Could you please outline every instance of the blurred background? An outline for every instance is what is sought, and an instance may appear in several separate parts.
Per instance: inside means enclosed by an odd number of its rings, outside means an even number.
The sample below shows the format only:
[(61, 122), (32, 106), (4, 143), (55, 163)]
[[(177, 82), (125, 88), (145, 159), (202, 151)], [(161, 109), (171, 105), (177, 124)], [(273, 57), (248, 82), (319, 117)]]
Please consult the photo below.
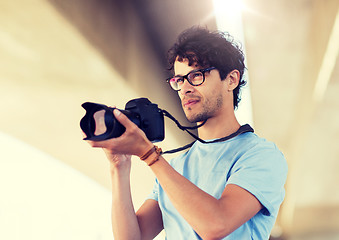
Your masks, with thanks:
[[(289, 165), (289, 174), (286, 186), (286, 197), (272, 233), (272, 239), (305, 240), (330, 240), (339, 239), (339, 150), (338, 146), (339, 136), (339, 0), (250, 0), (236, 1), (226, 0), (164, 1), (148, 0), (71, 0), (0, 0), (0, 226), (0, 239), (112, 239), (110, 220), (110, 202), (111, 196), (108, 163), (100, 149), (91, 149), (82, 139), (79, 122), (84, 114), (81, 104), (87, 101), (102, 103), (123, 108), (128, 100), (140, 97), (146, 97), (171, 113), (185, 125), (185, 119), (176, 94), (167, 86), (166, 55), (168, 49), (181, 31), (194, 25), (206, 26), (212, 30), (228, 31), (241, 43), (246, 53), (248, 71), (246, 77), (248, 84), (243, 93), (243, 100), (237, 112), (240, 123), (251, 123), (258, 135), (275, 142), (285, 155)], [(154, 176), (146, 166), (135, 158), (132, 168), (132, 190), (135, 207), (139, 207), (152, 189)], [(192, 141), (171, 122), (166, 120), (166, 140), (159, 145), (164, 149), (172, 149)], [(163, 233), (158, 238), (165, 238)]]

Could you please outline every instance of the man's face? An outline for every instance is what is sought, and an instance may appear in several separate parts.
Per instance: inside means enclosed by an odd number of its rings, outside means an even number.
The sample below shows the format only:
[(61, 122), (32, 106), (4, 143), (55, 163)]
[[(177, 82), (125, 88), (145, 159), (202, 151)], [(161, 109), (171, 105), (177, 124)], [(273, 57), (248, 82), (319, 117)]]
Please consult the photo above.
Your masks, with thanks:
[[(225, 94), (227, 93), (226, 85), (225, 81), (221, 81), (220, 76), (218, 70), (215, 69), (205, 73), (205, 82), (201, 85), (197, 86), (193, 86), (185, 79), (181, 89), (178, 93), (181, 100), (182, 106), (184, 111), (187, 118), (190, 122), (200, 122), (216, 116), (221, 112), (224, 105), (225, 98)], [(183, 76), (190, 72), (194, 70), (201, 69), (201, 67), (195, 66), (189, 66), (187, 58), (182, 61), (175, 61), (174, 66), (175, 75)]]

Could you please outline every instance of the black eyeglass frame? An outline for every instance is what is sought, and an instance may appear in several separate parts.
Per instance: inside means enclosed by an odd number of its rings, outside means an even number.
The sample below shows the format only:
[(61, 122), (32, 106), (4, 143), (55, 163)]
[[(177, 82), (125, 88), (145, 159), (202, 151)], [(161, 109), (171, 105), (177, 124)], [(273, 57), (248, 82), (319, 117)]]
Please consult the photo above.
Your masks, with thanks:
[[(166, 80), (166, 81), (174, 91), (179, 91), (182, 89), (174, 89), (171, 84), (170, 81), (172, 79), (176, 77), (179, 77), (183, 79), (183, 83), (185, 79), (193, 86), (197, 86), (202, 85), (205, 81), (205, 72), (207, 72), (216, 69), (216, 67), (208, 67), (210, 68), (200, 69), (199, 69), (191, 71), (187, 74), (183, 76), (177, 76), (171, 77), (167, 79)], [(203, 76), (203, 78), (202, 82), (198, 84), (194, 84), (189, 80), (188, 76), (193, 73), (197, 73), (195, 72), (201, 72)]]

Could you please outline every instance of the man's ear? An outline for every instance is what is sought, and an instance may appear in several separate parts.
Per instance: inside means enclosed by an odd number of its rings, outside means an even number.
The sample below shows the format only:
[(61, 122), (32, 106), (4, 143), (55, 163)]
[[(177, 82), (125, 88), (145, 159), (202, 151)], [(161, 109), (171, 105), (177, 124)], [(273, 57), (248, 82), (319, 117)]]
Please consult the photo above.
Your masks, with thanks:
[(227, 79), (228, 87), (228, 91), (232, 91), (238, 86), (240, 79), (240, 73), (237, 69), (233, 70), (228, 74)]

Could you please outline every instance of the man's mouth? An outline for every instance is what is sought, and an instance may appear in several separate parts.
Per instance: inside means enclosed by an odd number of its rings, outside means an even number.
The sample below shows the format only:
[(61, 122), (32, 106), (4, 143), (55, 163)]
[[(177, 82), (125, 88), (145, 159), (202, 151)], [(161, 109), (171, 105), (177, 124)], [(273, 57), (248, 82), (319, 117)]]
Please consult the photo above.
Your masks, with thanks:
[(189, 100), (184, 100), (183, 105), (185, 107), (190, 107), (194, 105), (200, 101), (197, 99), (187, 99)]

